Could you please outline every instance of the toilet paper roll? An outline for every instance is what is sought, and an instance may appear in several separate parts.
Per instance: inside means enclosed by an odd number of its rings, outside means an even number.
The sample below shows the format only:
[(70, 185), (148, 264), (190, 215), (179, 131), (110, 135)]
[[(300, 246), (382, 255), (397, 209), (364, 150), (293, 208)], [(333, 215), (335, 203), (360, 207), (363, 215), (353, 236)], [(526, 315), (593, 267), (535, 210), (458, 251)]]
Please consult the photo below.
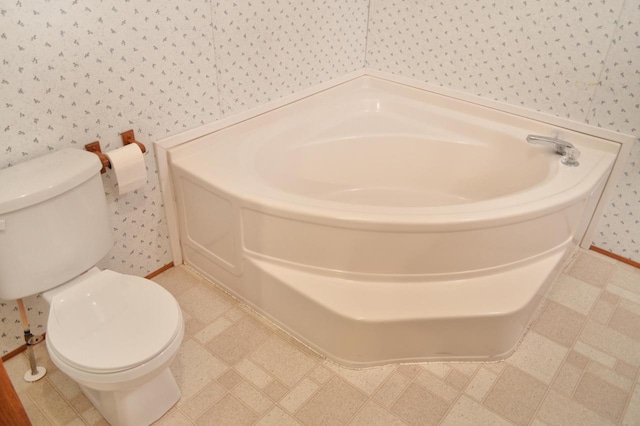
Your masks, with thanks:
[(111, 163), (111, 167), (115, 172), (119, 188), (119, 194), (122, 195), (142, 187), (147, 182), (147, 171), (143, 155), (137, 144), (133, 143), (106, 153)]

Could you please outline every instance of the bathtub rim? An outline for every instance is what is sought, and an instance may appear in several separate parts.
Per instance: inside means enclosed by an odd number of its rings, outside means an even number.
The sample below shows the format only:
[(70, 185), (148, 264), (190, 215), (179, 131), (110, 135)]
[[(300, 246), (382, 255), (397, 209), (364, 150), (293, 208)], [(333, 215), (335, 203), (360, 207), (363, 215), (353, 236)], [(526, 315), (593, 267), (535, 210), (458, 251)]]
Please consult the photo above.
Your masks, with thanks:
[[(291, 195), (287, 192), (265, 185), (258, 188), (271, 191), (266, 195), (254, 190), (250, 194), (238, 192), (235, 187), (227, 185), (223, 182), (209, 180), (181, 168), (181, 177), (203, 188), (211, 188), (222, 197), (236, 200), (240, 209), (253, 211), (272, 216), (341, 228), (364, 230), (380, 230), (400, 232), (444, 232), (463, 231), (507, 225), (532, 219), (565, 209), (567, 206), (575, 204), (588, 195), (587, 188), (595, 185), (610, 168), (606, 163), (605, 159), (601, 159), (586, 178), (564, 190), (539, 199), (516, 204), (496, 207), (491, 205), (501, 198), (451, 206), (429, 207), (400, 207), (397, 212), (382, 207), (373, 211), (363, 211), (372, 206), (340, 209), (335, 207), (344, 205), (338, 202), (317, 201), (300, 195)], [(469, 206), (481, 208), (468, 211)], [(283, 198), (272, 195), (281, 193)], [(311, 204), (303, 201), (316, 201)], [(533, 204), (535, 209), (527, 208)]]
[(171, 249), (174, 264), (183, 264), (183, 259), (179, 233), (179, 224), (170, 167), (169, 153), (171, 149), (231, 126), (235, 125), (345, 83), (363, 77), (369, 77), (450, 98), (549, 125), (607, 140), (620, 145), (603, 191), (586, 231), (579, 245), (584, 248), (590, 247), (600, 217), (609, 200), (622, 173), (636, 137), (626, 134), (515, 105), (485, 98), (468, 93), (368, 68), (363, 68), (270, 102), (154, 142), (155, 157), (164, 204)]

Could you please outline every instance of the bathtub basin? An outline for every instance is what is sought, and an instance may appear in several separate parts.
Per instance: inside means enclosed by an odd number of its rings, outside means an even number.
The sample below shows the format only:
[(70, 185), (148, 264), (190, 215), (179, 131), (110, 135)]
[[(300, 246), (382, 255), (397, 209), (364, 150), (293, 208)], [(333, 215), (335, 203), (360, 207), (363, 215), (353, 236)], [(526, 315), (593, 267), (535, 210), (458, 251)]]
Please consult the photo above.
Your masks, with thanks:
[[(618, 153), (618, 143), (381, 79), (363, 76), (247, 120), (221, 129), (169, 150), (169, 161), (176, 199), (182, 254), (185, 262), (247, 303), (311, 347), (334, 361), (352, 366), (431, 360), (488, 360), (504, 358), (514, 350), (551, 281), (584, 236)], [(551, 147), (528, 145), (527, 134), (553, 135), (556, 131), (580, 149), (580, 167), (565, 167)]]

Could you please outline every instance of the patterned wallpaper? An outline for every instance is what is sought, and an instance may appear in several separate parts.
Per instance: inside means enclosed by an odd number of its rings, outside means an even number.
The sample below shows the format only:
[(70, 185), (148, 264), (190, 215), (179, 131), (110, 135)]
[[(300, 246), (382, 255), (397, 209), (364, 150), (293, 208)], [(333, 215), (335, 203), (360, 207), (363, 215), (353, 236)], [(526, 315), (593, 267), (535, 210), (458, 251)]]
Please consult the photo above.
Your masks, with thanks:
[(305, 0), (278, 1), (264, 0), (255, 3), (242, 2), (245, 6), (230, 6), (230, 2), (217, 2), (214, 8), (214, 34), (222, 110), (225, 115), (236, 113), (364, 67), (368, 6), (368, 0), (331, 1)]
[[(461, 3), (429, 0), (295, 0), (227, 1), (203, 0), (132, 2), (128, 0), (94, 1), (11, 0), (0, 6), (0, 169), (63, 147), (77, 147), (99, 139), (105, 151), (121, 146), (118, 133), (133, 127), (139, 140), (151, 145), (153, 141), (249, 108), (367, 66), (622, 131), (640, 133), (640, 41), (640, 5), (634, 0), (597, 2), (533, 0), (500, 3), (478, 0)], [(99, 266), (142, 276), (171, 261), (164, 212), (152, 149), (146, 156), (149, 179), (145, 188), (119, 197), (112, 172), (103, 176), (114, 230), (114, 248)], [(639, 223), (640, 149), (637, 143), (618, 191), (606, 213), (596, 244), (638, 261)], [(0, 302), (0, 353), (6, 353), (23, 343), (15, 302)], [(47, 313), (40, 298), (26, 299), (34, 333), (43, 333)]]
[[(362, 68), (364, 64), (368, 0), (238, 1), (234, 2), (201, 0), (132, 2), (128, 0), (83, 2), (42, 0), (26, 1), (13, 0), (0, 4), (0, 169), (66, 147), (82, 148), (86, 143), (100, 140), (104, 152), (121, 146), (119, 132), (133, 128), (138, 139), (151, 149), (152, 142)], [(103, 176), (114, 232), (114, 247), (99, 266), (142, 276), (172, 261), (153, 149), (145, 155), (149, 178), (145, 188), (119, 197), (113, 171)], [(22, 345), (22, 334), (15, 302), (0, 301), (0, 355)], [(40, 298), (32, 297), (25, 300), (34, 334), (44, 332), (48, 312)]]
[[(138, 139), (150, 148), (153, 140), (219, 118), (216, 83), (215, 61), (211, 37), (210, 7), (207, 0), (184, 2), (178, 7), (165, 3), (142, 7), (136, 2), (39, 1), (3, 1), (0, 11), (0, 74), (0, 169), (66, 147), (82, 149), (85, 144), (99, 139), (104, 152), (122, 145), (117, 133), (133, 128)], [(145, 157), (149, 177), (147, 185), (141, 190), (119, 197), (113, 171), (103, 177), (112, 219), (114, 247), (100, 266), (144, 276), (171, 261), (162, 201), (153, 153), (149, 152)], [(3, 353), (22, 344), (19, 320), (15, 312), (15, 301), (0, 303), (0, 347)], [(44, 332), (48, 310), (39, 298), (28, 298), (24, 302), (30, 312), (32, 332), (38, 334)]]
[[(640, 1), (626, 0), (612, 38), (606, 61), (602, 65), (601, 76), (586, 119), (589, 123), (635, 135), (640, 135)], [(634, 145), (622, 178), (617, 184), (617, 190), (600, 223), (598, 233), (594, 238), (595, 245), (640, 263), (640, 139)]]
[[(471, 93), (483, 97), (542, 111), (639, 136), (640, 130), (640, 4), (637, 0), (609, 0), (596, 2), (541, 0), (517, 0), (509, 2), (474, 0), (462, 3), (430, 0), (371, 0), (368, 30), (366, 63), (368, 67)], [(600, 222), (594, 244), (640, 263), (640, 141), (636, 141), (616, 193)]]

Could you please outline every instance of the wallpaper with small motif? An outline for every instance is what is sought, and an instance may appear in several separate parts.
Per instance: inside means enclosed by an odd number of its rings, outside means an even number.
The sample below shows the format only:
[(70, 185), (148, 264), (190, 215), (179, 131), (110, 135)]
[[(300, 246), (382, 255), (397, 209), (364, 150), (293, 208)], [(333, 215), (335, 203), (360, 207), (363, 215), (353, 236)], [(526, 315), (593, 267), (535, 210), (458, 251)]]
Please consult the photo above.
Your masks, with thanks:
[[(84, 144), (99, 140), (105, 152), (120, 146), (119, 132), (134, 128), (137, 139), (151, 147), (154, 141), (227, 116), (367, 66), (483, 96), (630, 133), (640, 134), (640, 36), (640, 4), (631, 0), (596, 2), (537, 0), (502, 2), (475, 0), (463, 3), (428, 0), (302, 0), (218, 1), (212, 0), (150, 1), (7, 0), (0, 7), (0, 169), (66, 147), (82, 149)], [(103, 175), (113, 226), (114, 247), (99, 266), (142, 276), (172, 261), (154, 157), (152, 148), (145, 156), (148, 173), (148, 184), (135, 192), (119, 197), (113, 172)], [(602, 221), (595, 244), (639, 261), (640, 147), (636, 144), (617, 192)], [(23, 344), (15, 301), (0, 301), (0, 354)], [(38, 296), (25, 299), (34, 335), (44, 331), (48, 311)]]
[[(480, 96), (553, 114), (638, 136), (640, 131), (640, 2), (633, 0), (580, 1), (574, 0), (518, 0), (506, 2), (479, 0), (460, 2), (413, 0), (370, 0), (366, 62), (368, 67), (467, 92)], [(640, 263), (640, 141), (636, 141), (615, 195), (599, 223), (599, 229), (593, 244)]]
[[(0, 168), (8, 167), (52, 151), (68, 147), (82, 149), (85, 144), (99, 140), (105, 152), (121, 146), (120, 132), (133, 128), (137, 139), (150, 148), (145, 157), (148, 173), (148, 184), (135, 192), (119, 196), (114, 172), (108, 171), (103, 177), (113, 226), (114, 247), (99, 266), (144, 277), (172, 260), (152, 145), (155, 141), (356, 70), (364, 66), (368, 0), (227, 1), (185, 0), (180, 2), (115, 0), (90, 2), (49, 0), (18, 1), (8, 0), (0, 5)], [(0, 301), (0, 353), (4, 354), (22, 344), (22, 333), (15, 301)], [(34, 335), (44, 332), (48, 310), (39, 296), (25, 299)]]
[[(606, 61), (601, 70), (600, 79), (591, 103), (586, 121), (592, 124), (635, 135), (640, 135), (640, 1), (627, 0), (618, 20), (611, 42)], [(640, 263), (640, 141), (635, 142), (622, 177), (616, 186), (616, 191), (600, 222), (598, 233), (594, 237), (594, 244), (600, 247)]]
[(233, 114), (364, 67), (368, 6), (368, 0), (324, 0), (274, 1), (264, 0), (259, 2), (240, 2), (241, 6), (230, 7), (231, 2), (217, 2), (214, 8), (214, 34), (219, 81), (219, 90), (223, 115)]

